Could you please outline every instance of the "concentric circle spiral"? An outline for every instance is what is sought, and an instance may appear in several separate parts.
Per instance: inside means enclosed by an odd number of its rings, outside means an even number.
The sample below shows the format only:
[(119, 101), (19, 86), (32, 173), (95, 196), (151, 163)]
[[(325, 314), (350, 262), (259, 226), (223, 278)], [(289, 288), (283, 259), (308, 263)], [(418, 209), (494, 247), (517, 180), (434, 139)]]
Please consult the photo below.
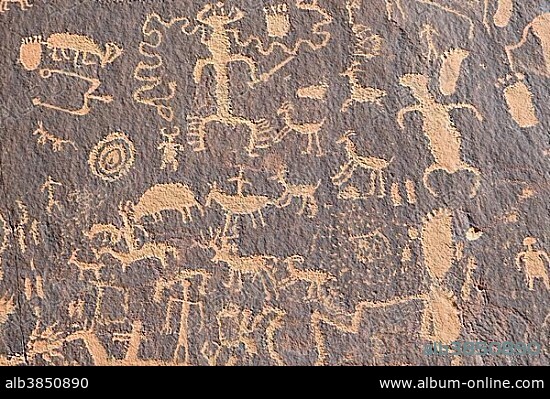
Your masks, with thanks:
[(112, 182), (117, 180), (127, 174), (134, 164), (135, 156), (135, 147), (128, 137), (123, 132), (115, 132), (110, 134), (99, 142), (93, 149), (90, 154), (88, 162), (90, 166), (92, 173), (105, 181)]

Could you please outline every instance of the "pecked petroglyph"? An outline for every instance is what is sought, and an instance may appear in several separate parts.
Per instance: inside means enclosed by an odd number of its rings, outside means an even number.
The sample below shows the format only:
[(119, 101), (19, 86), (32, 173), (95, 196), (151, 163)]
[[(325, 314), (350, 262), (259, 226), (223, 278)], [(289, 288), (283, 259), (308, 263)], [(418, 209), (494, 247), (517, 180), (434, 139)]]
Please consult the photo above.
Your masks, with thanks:
[(400, 77), (400, 84), (410, 90), (418, 102), (414, 105), (405, 107), (398, 112), (397, 121), (400, 127), (404, 129), (405, 114), (412, 112), (420, 112), (423, 118), (423, 131), (430, 141), (430, 149), (434, 158), (435, 162), (425, 170), (423, 177), (424, 186), (435, 198), (439, 195), (434, 189), (429, 180), (431, 174), (436, 171), (443, 170), (449, 174), (453, 174), (459, 171), (468, 171), (474, 175), (474, 182), (470, 194), (472, 198), (477, 195), (481, 182), (481, 171), (461, 160), (461, 134), (455, 126), (450, 111), (457, 109), (467, 109), (472, 111), (480, 123), (484, 119), (475, 106), (466, 103), (450, 104), (439, 104), (429, 90), (427, 77), (420, 74), (408, 74)]
[(460, 76), (461, 68), (464, 61), (469, 55), (469, 51), (462, 49), (451, 49), (443, 54), (441, 57), (442, 62), (439, 77), (439, 83), (441, 92), (447, 96), (454, 94), (456, 90), (457, 82)]

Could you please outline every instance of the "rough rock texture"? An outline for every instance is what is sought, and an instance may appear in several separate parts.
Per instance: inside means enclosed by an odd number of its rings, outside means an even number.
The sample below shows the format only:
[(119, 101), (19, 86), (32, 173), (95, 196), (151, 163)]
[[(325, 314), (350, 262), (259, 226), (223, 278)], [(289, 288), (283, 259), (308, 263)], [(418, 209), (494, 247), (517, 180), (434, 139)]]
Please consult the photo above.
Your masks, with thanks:
[[(91, 1), (0, 0), (0, 90), (0, 364), (211, 364), (261, 365), (366, 364), (548, 364), (550, 323), (549, 240), (549, 154), (550, 4), (543, 0), (352, 0), (226, 1)], [(539, 356), (425, 356), (426, 343), (455, 341), (535, 342), (543, 346)]]

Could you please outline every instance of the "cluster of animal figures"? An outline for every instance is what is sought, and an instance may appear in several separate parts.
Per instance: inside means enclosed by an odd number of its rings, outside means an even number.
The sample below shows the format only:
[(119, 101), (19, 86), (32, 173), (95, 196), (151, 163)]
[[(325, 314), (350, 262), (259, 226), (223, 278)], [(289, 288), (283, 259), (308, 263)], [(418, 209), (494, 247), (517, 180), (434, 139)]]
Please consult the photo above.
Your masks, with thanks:
[[(248, 169), (241, 166), (227, 182), (237, 185), (233, 194), (216, 182), (202, 182), (211, 188), (203, 201), (184, 181), (169, 181), (151, 186), (137, 199), (120, 202), (118, 221), (103, 223), (91, 221), (82, 233), (94, 256), (84, 255), (82, 248), (73, 248), (65, 263), (68, 271), (77, 271), (78, 279), (94, 286), (95, 298), (90, 302), (77, 298), (65, 310), (74, 323), (68, 328), (42, 322), (40, 305), (33, 309), (37, 321), (22, 353), (0, 355), (0, 364), (79, 364), (66, 358), (66, 349), (75, 344), (90, 354), (86, 362), (97, 365), (292, 364), (279, 343), (290, 313), (281, 298), (289, 292), (301, 293), (312, 310), (303, 316), (317, 366), (331, 363), (331, 350), (327, 342), (329, 334), (360, 335), (363, 320), (378, 312), (413, 305), (420, 309), (419, 330), (407, 332), (424, 341), (449, 343), (463, 336), (460, 307), (471, 299), (477, 265), (475, 256), (465, 255), (464, 242), (479, 240), (483, 233), (470, 228), (462, 241), (454, 231), (455, 212), (444, 204), (427, 213), (419, 226), (408, 226), (409, 243), (419, 242), (419, 256), (408, 243), (402, 250), (403, 263), (418, 259), (430, 279), (428, 291), (377, 301), (355, 302), (351, 312), (344, 309), (338, 299), (345, 294), (339, 275), (310, 263), (307, 250), (282, 257), (260, 253), (245, 254), (239, 240), (244, 222), (250, 222), (257, 236), (266, 225), (266, 215), (295, 209), (296, 216), (314, 222), (328, 207), (318, 203), (318, 191), (325, 187), (338, 191), (338, 201), (366, 201), (386, 198), (388, 173), (399, 154), (372, 154), (357, 145), (365, 131), (342, 131), (335, 144), (345, 158), (339, 169), (320, 181), (298, 182), (286, 163), (280, 163), (268, 178), (283, 191), (278, 197), (249, 193)], [(148, 107), (160, 121), (158, 148), (164, 173), (178, 172), (183, 153), (204, 152), (213, 138), (210, 127), (215, 124), (231, 129), (244, 128), (249, 136), (242, 155), (257, 159), (293, 135), (302, 146), (303, 157), (326, 157), (327, 117), (307, 123), (296, 117), (300, 98), (324, 103), (332, 85), (326, 81), (296, 89), (296, 97), (279, 104), (276, 119), (250, 119), (235, 112), (231, 101), (232, 65), (245, 65), (251, 91), (289, 68), (300, 54), (320, 52), (333, 40), (330, 27), (335, 18), (322, 6), (323, 0), (297, 0), (287, 3), (267, 4), (264, 9), (266, 39), (254, 36), (244, 39), (235, 23), (247, 19), (247, 11), (220, 3), (205, 3), (197, 14), (165, 20), (155, 12), (144, 17), (139, 52), (143, 58), (133, 70), (137, 85), (132, 97), (138, 106)], [(483, 129), (484, 116), (473, 104), (441, 102), (432, 87), (435, 81), (444, 97), (456, 94), (470, 51), (460, 48), (441, 49), (441, 33), (428, 24), (418, 33), (426, 48), (425, 59), (439, 67), (439, 77), (411, 72), (398, 77), (398, 85), (415, 99), (393, 116), (398, 127), (407, 132), (411, 112), (420, 116), (432, 163), (419, 178), (420, 189), (413, 178), (391, 183), (388, 198), (395, 207), (417, 204), (419, 189), (437, 201), (443, 196), (434, 183), (435, 173), (470, 175), (469, 198), (476, 198), (483, 184), (483, 172), (463, 157), (462, 133), (453, 120), (454, 110), (462, 110), (476, 128)], [(30, 100), (43, 114), (57, 112), (82, 117), (117, 100), (104, 92), (99, 76), (86, 74), (91, 64), (97, 72), (112, 66), (129, 50), (116, 43), (101, 44), (84, 34), (61, 32), (21, 39), (19, 65), (29, 74), (37, 73), (37, 79), (65, 79), (86, 85), (79, 104), (70, 107), (38, 96)], [(494, 84), (501, 86), (511, 122), (526, 130), (539, 124), (533, 96), (525, 78), (527, 73), (550, 78), (550, 13), (540, 14), (526, 26), (516, 41), (504, 46), (510, 74)], [(174, 107), (179, 88), (159, 72), (165, 65), (160, 49), (165, 32), (197, 37), (208, 55), (195, 61), (191, 78), (199, 93), (207, 72), (212, 71), (214, 111), (187, 115), (186, 126), (176, 126)], [(368, 63), (385, 52), (386, 39), (356, 20), (367, 9), (369, 2), (349, 0), (342, 5), (354, 38), (351, 59), (340, 74), (347, 82), (348, 95), (337, 114), (348, 115), (360, 106), (383, 110), (388, 88), (365, 86), (361, 77), (368, 72)], [(145, 357), (142, 345), (147, 338), (146, 321), (129, 312), (130, 292), (106, 277), (105, 266), (114, 262), (123, 275), (133, 269), (154, 265), (160, 270), (149, 299), (165, 312), (162, 334), (175, 337), (172, 353), (162, 359)], [(469, 41), (482, 29), (489, 33), (506, 27), (515, 13), (516, 0), (469, 0), (462, 6), (484, 10), (479, 21), (443, 0), (385, 0), (388, 24), (406, 20), (411, 3), (448, 15), (467, 27)], [(136, 165), (136, 149), (130, 133), (118, 131), (107, 134), (89, 151), (87, 167), (98, 183), (107, 185), (125, 178)], [(204, 217), (207, 211), (223, 215), (223, 222), (204, 231), (196, 231), (190, 247), (209, 259), (210, 267), (183, 267), (180, 261), (182, 249), (170, 241), (157, 241), (150, 227), (177, 217), (182, 226)], [(531, 235), (518, 244), (515, 263), (530, 290), (550, 290), (548, 271), (549, 256)], [(31, 218), (23, 200), (17, 202), (18, 223), (0, 217), (0, 256), (13, 245), (25, 254), (30, 244), (40, 242), (40, 221)], [(393, 246), (381, 227), (350, 238), (357, 262), (367, 264), (379, 262)], [(219, 289), (245, 293), (253, 284), (258, 285), (261, 298), (254, 309), (235, 303), (225, 303), (212, 315), (205, 314), (206, 305)], [(38, 144), (53, 152), (82, 150), (77, 142), (52, 133), (40, 120), (34, 132)], [(61, 211), (62, 176), (49, 176), (42, 187), (48, 216)], [(45, 304), (48, 290), (37, 266), (31, 261), (34, 276), (25, 279), (24, 292), (26, 299), (41, 298)], [(14, 291), (0, 295), (0, 332), (15, 314), (20, 301)], [(517, 61), (517, 52), (528, 42), (542, 48), (543, 67), (526, 66)], [(304, 11), (318, 20), (304, 31), (309, 38), (295, 38), (292, 14)], [(260, 72), (257, 61), (236, 48), (255, 48), (264, 58), (277, 53), (277, 61), (266, 71)], [(120, 297), (122, 313), (116, 320), (107, 320), (103, 313), (107, 295)], [(32, 9), (39, 7), (26, 0), (0, 0), (0, 13)], [(450, 268), (463, 265), (465, 278), (459, 294), (451, 284)], [(215, 336), (201, 341), (207, 321), (214, 324)], [(354, 184), (360, 176), (368, 176), (364, 193)], [(114, 332), (108, 341), (98, 330), (107, 324)], [(124, 348), (118, 355), (109, 350), (114, 344)], [(382, 341), (381, 334), (372, 335), (371, 344)], [(461, 357), (451, 357), (452, 364), (461, 364)], [(189, 143), (179, 142), (184, 130)], [(373, 363), (382, 355), (374, 350)], [(283, 127), (275, 130), (275, 121)]]

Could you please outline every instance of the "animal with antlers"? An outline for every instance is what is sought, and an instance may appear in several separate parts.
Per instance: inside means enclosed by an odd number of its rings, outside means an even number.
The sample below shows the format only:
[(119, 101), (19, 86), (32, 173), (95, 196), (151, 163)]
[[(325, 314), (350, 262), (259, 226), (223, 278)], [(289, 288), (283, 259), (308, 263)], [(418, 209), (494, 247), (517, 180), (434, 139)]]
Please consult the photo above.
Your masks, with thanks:
[(318, 181), (317, 185), (309, 184), (310, 185), (302, 184), (297, 185), (287, 182), (288, 171), (284, 166), (277, 171), (275, 176), (271, 177), (271, 179), (276, 181), (283, 186), (285, 190), (279, 199), (275, 203), (276, 207), (281, 208), (289, 206), (294, 198), (301, 200), (302, 205), (297, 214), (300, 215), (304, 214), (306, 206), (309, 212), (309, 217), (315, 217), (318, 211), (318, 206), (315, 197), (316, 191), (321, 184), (321, 180)]
[(356, 133), (352, 131), (348, 131), (345, 135), (338, 140), (337, 143), (344, 144), (346, 153), (349, 161), (341, 167), (339, 173), (332, 177), (332, 182), (337, 185), (340, 186), (350, 180), (357, 169), (371, 170), (370, 180), (371, 186), (368, 195), (373, 195), (376, 191), (376, 181), (378, 178), (379, 194), (381, 198), (385, 196), (385, 181), (383, 175), (383, 171), (390, 165), (393, 160), (387, 161), (385, 159), (368, 156), (362, 156), (358, 155), (356, 145), (350, 138)]
[(304, 257), (297, 255), (287, 257), (284, 261), (287, 267), (288, 277), (283, 280), (282, 283), (285, 288), (293, 285), (301, 281), (303, 281), (309, 284), (307, 292), (307, 299), (311, 300), (316, 299), (321, 299), (323, 286), (324, 285), (331, 281), (336, 281), (335, 277), (329, 273), (321, 270), (305, 269), (300, 269), (295, 266), (296, 263), (303, 264), (304, 262)]
[(357, 72), (366, 72), (363, 70), (357, 68), (361, 63), (357, 61), (353, 61), (350, 66), (345, 72), (341, 73), (341, 76), (347, 77), (350, 88), (350, 98), (346, 99), (341, 108), (341, 112), (347, 112), (354, 103), (364, 104), (369, 103), (375, 104), (381, 106), (382, 104), (382, 100), (386, 95), (386, 91), (371, 87), (365, 87), (361, 85), (357, 77)]
[(254, 281), (259, 275), (266, 295), (266, 300), (271, 300), (271, 294), (269, 286), (271, 284), (271, 289), (277, 298), (277, 287), (275, 282), (275, 278), (272, 272), (273, 264), (278, 261), (277, 257), (265, 255), (256, 255), (243, 257), (238, 254), (238, 248), (236, 244), (230, 242), (230, 240), (238, 238), (238, 235), (226, 236), (219, 232), (218, 230), (214, 236), (211, 230), (211, 239), (207, 241), (201, 233), (203, 242), (195, 242), (200, 248), (214, 250), (214, 255), (210, 260), (215, 263), (225, 263), (229, 268), (229, 282), (224, 286), (229, 287), (234, 286), (236, 277), (238, 278), (239, 290), (241, 292), (243, 282), (242, 275), (251, 275)]
[(285, 123), (285, 127), (274, 137), (273, 142), (278, 143), (284, 139), (288, 133), (295, 132), (308, 137), (308, 144), (306, 150), (301, 152), (305, 154), (311, 154), (313, 151), (313, 140), (315, 140), (315, 144), (317, 148), (317, 156), (322, 156), (324, 154), (320, 144), (319, 132), (323, 127), (327, 118), (323, 118), (320, 122), (310, 123), (299, 123), (294, 120), (292, 114), (294, 113), (295, 109), (293, 104), (289, 102), (284, 102), (277, 112), (282, 117)]

